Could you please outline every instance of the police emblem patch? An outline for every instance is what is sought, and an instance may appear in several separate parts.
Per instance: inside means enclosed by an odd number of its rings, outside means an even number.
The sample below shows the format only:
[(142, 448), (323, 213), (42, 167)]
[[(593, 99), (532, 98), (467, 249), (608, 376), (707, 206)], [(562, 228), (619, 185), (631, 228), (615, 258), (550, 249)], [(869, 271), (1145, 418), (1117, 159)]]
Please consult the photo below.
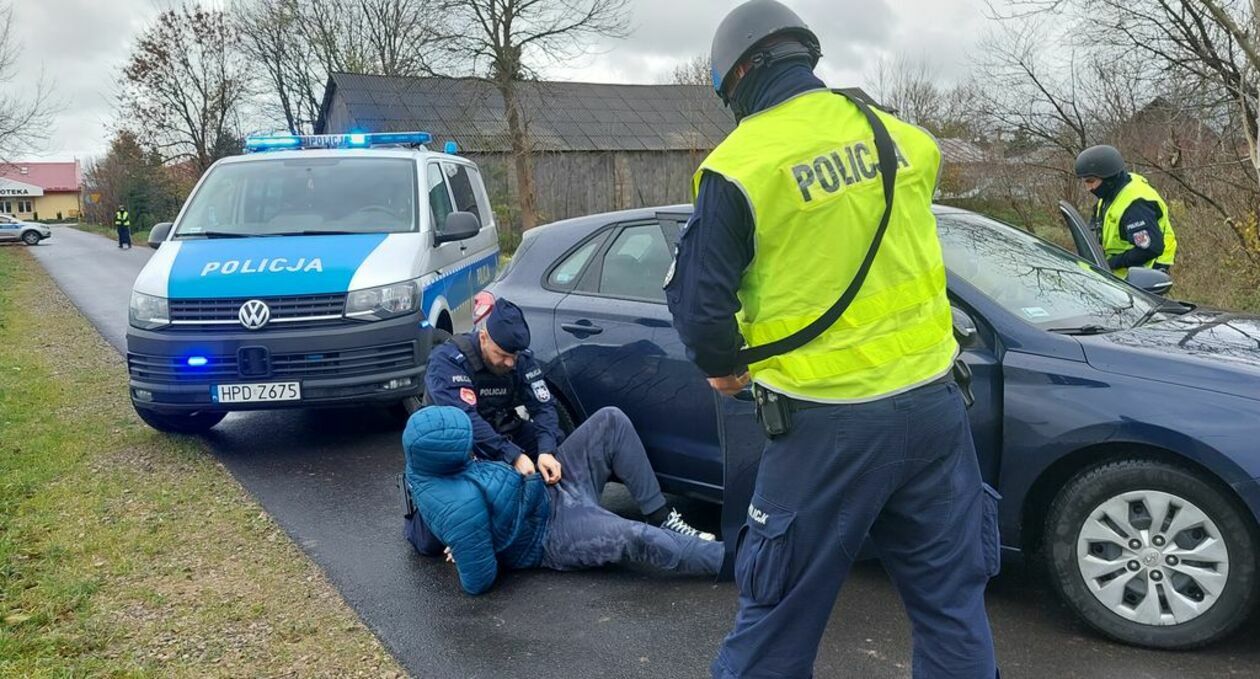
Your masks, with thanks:
[(1134, 242), (1137, 247), (1145, 249), (1149, 248), (1151, 241), (1151, 237), (1147, 231), (1141, 231), (1134, 235)]
[(544, 381), (539, 380), (531, 383), (531, 386), (536, 399), (541, 402), (547, 402), (551, 400), (551, 395), (549, 390)]
[(477, 396), (473, 389), (464, 387), (466, 388), (460, 388), (460, 399), (471, 406), (476, 406), (477, 402)]

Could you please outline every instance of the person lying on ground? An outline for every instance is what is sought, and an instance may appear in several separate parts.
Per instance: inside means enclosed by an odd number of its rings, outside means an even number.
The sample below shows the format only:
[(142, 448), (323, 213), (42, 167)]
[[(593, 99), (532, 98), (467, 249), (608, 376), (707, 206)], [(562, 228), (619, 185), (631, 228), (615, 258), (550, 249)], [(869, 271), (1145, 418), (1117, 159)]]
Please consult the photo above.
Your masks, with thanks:
[[(645, 564), (682, 574), (717, 575), (725, 550), (713, 535), (692, 529), (664, 499), (642, 444), (627, 417), (618, 409), (608, 407), (595, 413), (560, 446), (557, 453), (564, 470), (563, 478), (549, 486), (538, 473), (523, 476), (504, 462), (477, 459), (473, 454), (473, 433), (469, 416), (458, 408), (432, 405), (413, 413), (402, 435), (406, 461), (405, 482), (417, 509), (417, 517), (429, 527), (433, 540), (413, 543), (419, 552), (436, 557), (444, 551), (457, 568), (462, 589), (473, 596), (490, 590), (501, 569), (545, 568), (566, 571), (623, 563)], [(649, 522), (625, 519), (598, 505), (604, 486), (615, 475), (628, 489)]]

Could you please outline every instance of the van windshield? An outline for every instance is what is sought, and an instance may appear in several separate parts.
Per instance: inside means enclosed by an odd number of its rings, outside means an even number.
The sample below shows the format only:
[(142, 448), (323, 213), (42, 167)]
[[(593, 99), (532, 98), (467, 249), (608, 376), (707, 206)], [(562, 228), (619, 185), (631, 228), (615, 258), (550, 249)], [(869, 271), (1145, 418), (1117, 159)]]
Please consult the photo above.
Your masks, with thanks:
[(175, 239), (341, 233), (387, 233), (417, 231), (417, 180), (415, 162), (401, 158), (308, 158), (257, 160), (220, 165), (211, 171), (193, 196), (177, 227)]

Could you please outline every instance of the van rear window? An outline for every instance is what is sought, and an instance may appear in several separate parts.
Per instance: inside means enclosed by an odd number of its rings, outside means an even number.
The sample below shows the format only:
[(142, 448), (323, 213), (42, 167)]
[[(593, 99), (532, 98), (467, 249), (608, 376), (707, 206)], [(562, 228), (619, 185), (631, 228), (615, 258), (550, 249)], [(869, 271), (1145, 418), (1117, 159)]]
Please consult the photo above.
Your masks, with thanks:
[(312, 158), (264, 159), (220, 165), (211, 171), (191, 199), (177, 227), (176, 238), (289, 235), (331, 233), (389, 233), (417, 231), (417, 180), (415, 162), (400, 158)]

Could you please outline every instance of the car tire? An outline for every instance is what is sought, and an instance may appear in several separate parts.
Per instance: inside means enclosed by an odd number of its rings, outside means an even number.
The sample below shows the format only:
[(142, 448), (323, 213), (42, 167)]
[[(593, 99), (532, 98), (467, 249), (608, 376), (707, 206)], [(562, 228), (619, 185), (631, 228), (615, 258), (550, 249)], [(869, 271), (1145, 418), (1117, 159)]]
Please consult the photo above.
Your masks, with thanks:
[(197, 434), (207, 432), (225, 418), (226, 412), (205, 411), (188, 413), (169, 413), (155, 411), (133, 404), (134, 409), (141, 419), (153, 429), (167, 433), (184, 434)]
[(1256, 565), (1257, 561), (1255, 524), (1233, 498), (1192, 470), (1154, 460), (1126, 459), (1088, 469), (1071, 479), (1057, 495), (1047, 516), (1045, 557), (1052, 582), (1067, 605), (1090, 626), (1115, 640), (1134, 645), (1164, 649), (1192, 649), (1223, 638), (1245, 621), (1257, 600)]
[(561, 430), (567, 438), (576, 428), (576, 424), (573, 416), (569, 411), (567, 407), (554, 396), (555, 390), (551, 389), (555, 403), (555, 408)]
[(39, 244), (42, 239), (41, 238), (39, 233), (32, 230), (28, 230), (22, 234), (21, 240), (28, 246), (34, 246)]
[[(404, 423), (415, 412), (423, 406), (423, 390), (418, 394), (406, 397), (392, 406), (393, 411)], [(434, 328), (432, 332), (432, 337), (431, 348), (437, 348), (453, 337), (450, 333), (440, 328)]]

